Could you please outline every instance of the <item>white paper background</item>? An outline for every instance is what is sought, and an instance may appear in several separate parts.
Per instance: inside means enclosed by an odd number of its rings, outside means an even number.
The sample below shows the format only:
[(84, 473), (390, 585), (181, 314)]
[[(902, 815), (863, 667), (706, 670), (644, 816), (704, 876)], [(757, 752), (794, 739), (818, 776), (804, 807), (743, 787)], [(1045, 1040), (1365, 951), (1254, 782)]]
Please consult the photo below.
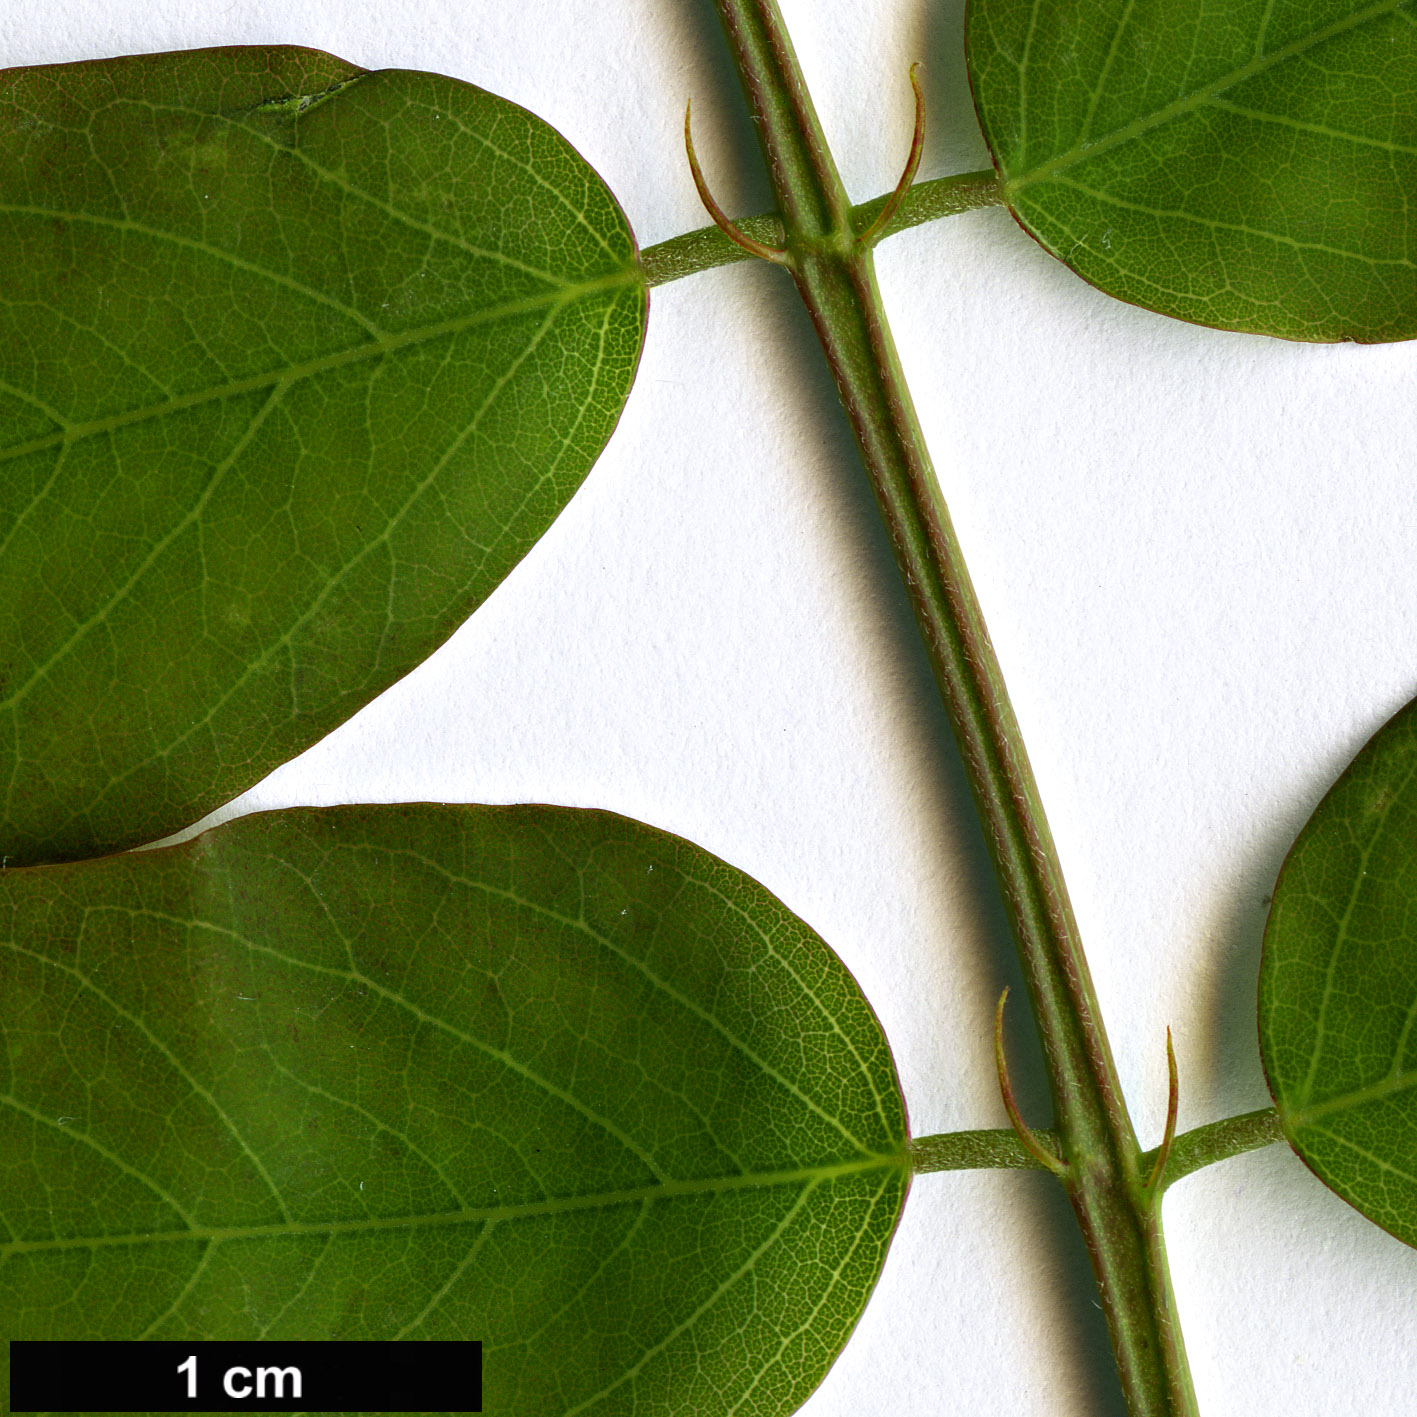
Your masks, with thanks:
[[(1164, 1027), (1176, 1030), (1184, 1127), (1266, 1103), (1254, 1035), (1254, 983), (1266, 898), (1285, 847), (1337, 771), (1383, 719), (1417, 691), (1417, 431), (1412, 404), (1417, 348), (1304, 347), (1192, 328), (1107, 300), (1051, 261), (995, 209), (920, 228), (881, 248), (880, 275), (899, 343), (1048, 804), (1129, 1100), (1146, 1144), (1157, 1141), (1165, 1102)], [(785, 277), (763, 266), (735, 266), (656, 290), (641, 374), (615, 437), (581, 493), (533, 552), (444, 650), (345, 727), (219, 815), (292, 803), (391, 800), (543, 801), (613, 808), (690, 837), (757, 876), (831, 941), (860, 981), (892, 1038), (916, 1133), (1002, 1124), (988, 1044), (993, 999), (1017, 975), (944, 721), (820, 357)], [(708, 0), (564, 0), (179, 4), (153, 0), (10, 0), (0, 21), (0, 63), (25, 64), (215, 44), (296, 41), (366, 65), (423, 67), (474, 80), (556, 124), (610, 182), (645, 245), (704, 224), (679, 148), (683, 101), (693, 96), (702, 158), (730, 212), (770, 205)], [(1167, 1199), (1167, 1237), (1205, 1417), (1398, 1413), (1417, 1398), (1417, 1256), (1334, 1200), (1286, 1150), (1274, 1147), (1187, 1179)], [(877, 1294), (848, 1349), (806, 1410), (813, 1417), (1121, 1412), (1082, 1250), (1056, 1188), (1040, 1175), (963, 1173), (919, 1180)], [(783, 7), (848, 186), (859, 201), (893, 186), (909, 140), (908, 63), (922, 59), (931, 120), (922, 177), (985, 165), (963, 82), (960, 0), (784, 0)], [(1013, 1048), (1032, 1116), (1047, 1120), (1035, 1049), (1020, 1025)]]

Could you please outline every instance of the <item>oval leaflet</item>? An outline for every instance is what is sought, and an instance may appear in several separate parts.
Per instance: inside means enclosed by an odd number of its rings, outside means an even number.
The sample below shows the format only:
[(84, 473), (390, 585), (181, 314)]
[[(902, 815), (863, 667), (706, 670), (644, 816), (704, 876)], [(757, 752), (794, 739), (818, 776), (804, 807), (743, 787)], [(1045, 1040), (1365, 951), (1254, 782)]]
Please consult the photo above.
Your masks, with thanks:
[(688, 842), (608, 813), (546, 807), (423, 807), (296, 809), (241, 819), (174, 848), (0, 875), (0, 1019), (5, 1085), (0, 1118), (0, 1331), (15, 1338), (203, 1338), (482, 1339), (486, 1410), (511, 1417), (597, 1412), (791, 1412), (815, 1387), (852, 1330), (879, 1272), (907, 1191), (906, 1118), (886, 1040), (854, 981), (825, 944), (756, 882)]
[(614, 427), (636, 369), (648, 300), (631, 233), (610, 192), (557, 132), (513, 104), (453, 79), (405, 71), (365, 72), (328, 55), (294, 48), (244, 48), (149, 56), (0, 73), (0, 559), (0, 846), (11, 864), (91, 856), (166, 835), (235, 795), (333, 728), (437, 648), (522, 557), (574, 493)]
[(1408, 1243), (1417, 1245), (1417, 705), (1407, 705), (1373, 737), (1324, 798), (1289, 853), (1275, 889), (1261, 966), (1259, 1019), (1263, 1062), (1286, 1138), (1317, 1175), (1370, 1219)]

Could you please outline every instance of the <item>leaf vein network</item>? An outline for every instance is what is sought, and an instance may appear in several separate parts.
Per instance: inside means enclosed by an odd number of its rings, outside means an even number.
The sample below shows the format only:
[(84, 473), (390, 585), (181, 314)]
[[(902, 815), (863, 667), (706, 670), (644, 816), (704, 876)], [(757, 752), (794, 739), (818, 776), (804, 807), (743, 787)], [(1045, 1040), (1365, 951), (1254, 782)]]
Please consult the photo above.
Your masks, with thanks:
[[(267, 144), (275, 155), (285, 159), (294, 158), (321, 180), (343, 193), (368, 204), (407, 227), (469, 255), (541, 279), (556, 288), (564, 288), (568, 282), (553, 274), (493, 248), (477, 246), (460, 236), (425, 221), (364, 187), (356, 186), (342, 174), (314, 160), (306, 149), (297, 144), (290, 146), (279, 143), (263, 128), (247, 123), (241, 123), (244, 131)], [(179, 105), (145, 103), (144, 107), (209, 120), (213, 115)], [(351, 88), (371, 76), (361, 75), (341, 88)], [(618, 258), (618, 254), (602, 241), (607, 253)], [(530, 174), (531, 169), (516, 163)]]
[(485, 1225), (447, 1279), (431, 1297), (420, 1311), (392, 1336), (392, 1340), (403, 1340), (412, 1332), (436, 1309), (473, 1262), (497, 1227), (498, 1222), (492, 1221)]
[(325, 914), (332, 930), (344, 946), (350, 959), (350, 970), (345, 971), (303, 960), (249, 939), (236, 932), (202, 922), (202, 926), (228, 935), (251, 951), (265, 954), (291, 966), (338, 977), (365, 987), (403, 1009), (416, 1019), (444, 1032), (509, 1069), (537, 1088), (560, 1101), (614, 1138), (660, 1182), (668, 1179), (652, 1158), (636, 1141), (610, 1120), (597, 1113), (576, 1096), (543, 1077), (509, 1053), (469, 1034), (422, 1008), (401, 994), (360, 971), (353, 957), (352, 943), (344, 933), (311, 879), (287, 861), (286, 867), (304, 883)]
[(1400, 1167), (1368, 1150), (1344, 1135), (1322, 1126), (1313, 1126), (1313, 1130), (1317, 1131), (1341, 1147), (1361, 1157), (1381, 1171), (1407, 1181), (1417, 1181), (1417, 1175)]
[(1377, 0), (1350, 15), (1297, 38), (1273, 52), (1260, 56), (1161, 108), (1140, 116), (1097, 139), (1078, 143), (1030, 171), (1007, 179), (1005, 189), (1014, 192), (1052, 177), (1066, 168), (1104, 153), (1174, 119), (1189, 114), (1217, 95), (1275, 66), (1300, 55), (1374, 20), (1381, 19), (1400, 11), (1411, 0)]
[(1097, 190), (1073, 177), (1056, 178), (1058, 185), (1074, 188), (1103, 204), (1160, 218), (1187, 222), (1213, 230), (1234, 232), (1275, 242), (1301, 252), (1309, 252), (1342, 258), (1375, 268), (1392, 267), (1409, 270), (1417, 269), (1417, 263), (1410, 257), (1379, 258), (1319, 242), (1302, 240), (1241, 222), (1227, 222), (1178, 209), (1168, 209), (1130, 201)]
[[(843, 1030), (831, 1010), (826, 1007), (796, 969), (789, 958), (778, 949), (772, 938), (762, 931), (747, 911), (718, 888), (713, 882), (697, 877), (685, 870), (684, 878), (713, 894), (731, 911), (738, 915), (748, 927), (756, 932), (767, 950), (777, 959), (806, 996), (816, 1005), (833, 1032), (840, 1038), (857, 1063), (863, 1076), (872, 1078), (871, 1069), (861, 1055), (853, 1038)], [(887, 1133), (892, 1129), (884, 1109), (884, 1097), (873, 1085), (873, 1093), (878, 1117)]]
[[(499, 379), (490, 394), (465, 427), (459, 431), (426, 477), (414, 486), (402, 506), (388, 520), (382, 531), (365, 543), (351, 559), (331, 575), (303, 613), (288, 624), (280, 636), (263, 649), (227, 687), (209, 703), (205, 712), (194, 720), (155, 757), (166, 757), (209, 726), (228, 703), (242, 692), (250, 679), (264, 670), (278, 653), (283, 652), (319, 612), (344, 581), (373, 553), (385, 545), (416, 503), (432, 489), (448, 462), (480, 424), (481, 418), (519, 367), (539, 346), (563, 306), (559, 301), (553, 304), (532, 339)], [(152, 758), (134, 763), (127, 771), (110, 776), (104, 792), (111, 792), (151, 763)], [(554, 465), (541, 475), (541, 482), (557, 473)], [(76, 809), (62, 826), (66, 826), (82, 813)]]
[[(149, 547), (143, 559), (103, 605), (83, 621), (75, 624), (67, 638), (60, 642), (45, 661), (35, 667), (0, 700), (0, 709), (13, 710), (94, 627), (104, 623), (116, 607), (121, 604), (177, 538), (197, 522), (227, 474), (280, 400), (287, 386), (277, 384), (253, 415), (225, 458), (216, 466), (206, 485), (189, 510)], [(14, 786), (13, 770), (6, 797), (5, 812), (8, 817)]]
[(754, 1269), (757, 1263), (779, 1240), (806, 1205), (819, 1184), (813, 1180), (804, 1185), (797, 1198), (772, 1231), (731, 1275), (725, 1277), (695, 1309), (661, 1339), (648, 1347), (634, 1364), (629, 1366), (612, 1382), (604, 1386), (565, 1412), (561, 1417), (574, 1417), (607, 1397), (625, 1384), (634, 1380), (649, 1362), (685, 1332), (689, 1330), (734, 1287)]
[(776, 1354), (761, 1365), (757, 1373), (729, 1410), (730, 1417), (744, 1408), (753, 1393), (765, 1379), (774, 1364), (781, 1362), (790, 1344), (796, 1339), (808, 1334), (816, 1320), (842, 1282), (844, 1272), (868, 1237), (873, 1219), (891, 1182), (891, 1177), (887, 1175), (882, 1177), (875, 1193), (871, 1198), (867, 1219), (858, 1229), (847, 1252), (835, 1266), (828, 1282), (823, 1286), (817, 1303), (810, 1308), (795, 1328), (780, 1336)]
[(0, 1102), (41, 1124), (57, 1131), (66, 1138), (76, 1139), (94, 1150), (107, 1161), (154, 1193), (189, 1227), (195, 1228), (196, 1220), (168, 1191), (147, 1174), (132, 1166), (86, 1131), (70, 1125), (60, 1126), (57, 1120), (49, 1117), (10, 1094), (0, 1094)]
[(170, 1318), (174, 1315), (195, 1289), (208, 1267), (211, 1259), (220, 1244), (217, 1240), (204, 1241), (197, 1263), (179, 1292), (165, 1310), (153, 1319), (141, 1334), (137, 1335), (137, 1341), (148, 1340)]
[[(0, 947), (30, 958), (49, 968), (70, 976), (115, 1014), (133, 1026), (166, 1060), (180, 1078), (192, 1088), (193, 1093), (203, 1099), (250, 1162), (269, 1190), (282, 1217), (287, 1221), (291, 1219), (281, 1195), (260, 1158), (214, 1095), (197, 1080), (164, 1042), (151, 1030), (143, 1019), (122, 1006), (79, 969), (27, 948), (12, 939), (0, 941)], [(0, 1247), (0, 1252), (14, 1248), (14, 1244)]]
[[(518, 895), (513, 891), (468, 878), (450, 870), (410, 849), (398, 853), (413, 857), (450, 882), (510, 901), (527, 910), (583, 934), (630, 965), (659, 991), (719, 1033), (736, 1051), (786, 1089), (864, 1154), (870, 1149), (851, 1130), (760, 1056), (744, 1041), (700, 1005), (676, 989), (641, 960), (592, 927), (584, 918), (576, 919)], [(765, 946), (780, 962), (787, 964), (769, 938), (745, 912), (740, 912)], [(804, 985), (802, 990), (821, 1008), (820, 1004)], [(683, 880), (690, 882), (688, 874), (680, 870)]]
[(134, 220), (9, 202), (0, 202), (0, 213), (51, 221), (55, 220), (99, 226), (123, 232), (130, 232), (199, 253), (290, 290), (334, 310), (362, 327), (376, 339), (385, 333), (359, 310), (342, 302), (325, 292), (224, 249), (177, 233), (156, 228)]
[(1358, 866), (1341, 916), (1338, 921), (1326, 970), (1324, 988), (1319, 1007), (1314, 1013), (1314, 1039), (1309, 1068), (1299, 1095), (1306, 1104), (1312, 1093), (1325, 1038), (1328, 1010), (1333, 994), (1339, 956), (1342, 952), (1357, 903), (1367, 878), (1368, 866), (1393, 803), (1417, 781), (1417, 755), (1401, 783), (1390, 791), (1387, 802), (1375, 813), (1365, 840), (1359, 842), (1355, 834), (1353, 839), (1358, 852)]
[(268, 1059), (274, 1069), (313, 1096), (318, 1096), (361, 1115), (379, 1130), (397, 1139), (419, 1158), (439, 1180), (462, 1210), (468, 1208), (467, 1200), (452, 1183), (443, 1170), (405, 1131), (371, 1111), (353, 1097), (343, 1098), (297, 1075), (287, 1068), (267, 1051)]

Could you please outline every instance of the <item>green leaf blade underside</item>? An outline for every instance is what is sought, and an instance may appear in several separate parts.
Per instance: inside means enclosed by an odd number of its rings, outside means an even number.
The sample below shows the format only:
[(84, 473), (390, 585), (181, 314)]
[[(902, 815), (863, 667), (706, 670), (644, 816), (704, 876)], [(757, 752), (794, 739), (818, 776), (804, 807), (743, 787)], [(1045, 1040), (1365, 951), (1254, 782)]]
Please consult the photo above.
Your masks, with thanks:
[(1379, 342), (1417, 336), (1417, 85), (1417, 17), (1410, 0), (1179, 0), (1165, 5), (1109, 0), (1079, 8), (1052, 0), (970, 0), (966, 43), (976, 104), (1009, 207), (1026, 231), (1083, 277), (1116, 297), (1195, 323), (1303, 340)]
[(1417, 1245), (1417, 706), (1409, 705), (1379, 731), (1324, 798), (1292, 848), (1278, 879), (1261, 964), (1259, 1020), (1263, 1061), (1281, 1124), (1291, 1145), (1321, 1179), (1369, 1218), (1409, 1244)]
[(456, 80), (399, 70), (371, 74), (313, 50), (251, 48), (163, 55), (0, 73), (0, 661), (0, 849), (12, 864), (90, 856), (161, 836), (201, 816), (322, 736), (429, 654), (498, 584), (571, 498), (616, 423), (638, 361), (647, 301), (632, 236), (611, 194), (557, 133), (518, 107)]
[(0, 874), (0, 1332), (17, 1338), (482, 1338), (488, 1413), (791, 1412), (813, 1389), (847, 1338), (878, 1274), (908, 1186), (905, 1115), (887, 1044), (856, 984), (825, 944), (754, 881), (683, 840), (610, 814), (566, 809), (409, 807), (288, 810), (240, 820), (172, 849)]

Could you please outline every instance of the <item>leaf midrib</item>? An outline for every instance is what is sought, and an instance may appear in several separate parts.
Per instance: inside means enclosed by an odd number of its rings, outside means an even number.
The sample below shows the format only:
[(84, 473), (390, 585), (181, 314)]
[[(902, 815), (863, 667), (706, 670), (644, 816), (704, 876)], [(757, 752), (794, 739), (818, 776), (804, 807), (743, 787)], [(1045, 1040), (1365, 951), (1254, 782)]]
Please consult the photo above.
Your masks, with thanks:
[(1146, 132), (1197, 110), (1220, 94), (1263, 72), (1364, 24), (1401, 9), (1406, 0), (1379, 0), (1357, 13), (1292, 41), (1269, 54), (1260, 56), (1194, 92), (1094, 140), (1080, 142), (1068, 150), (1038, 167), (1017, 177), (1006, 177), (1000, 185), (1006, 197), (1049, 178), (1081, 161), (1089, 160), (1139, 137)]
[(505, 1222), (691, 1196), (795, 1185), (813, 1185), (883, 1170), (908, 1170), (908, 1156), (902, 1150), (817, 1166), (682, 1180), (671, 1179), (635, 1188), (547, 1198), (535, 1202), (414, 1215), (326, 1221), (289, 1221), (249, 1227), (197, 1227), (182, 1230), (11, 1241), (0, 1245), (0, 1260), (16, 1255), (63, 1250), (104, 1248), (157, 1243), (215, 1242), (310, 1235), (333, 1235)]
[(169, 415), (193, 407), (284, 384), (292, 384), (339, 367), (395, 353), (410, 346), (425, 343), (475, 327), (566, 304), (591, 295), (612, 292), (641, 283), (644, 277), (632, 266), (614, 274), (383, 337), (350, 348), (184, 394), (163, 402), (79, 423), (68, 423), (62, 430), (0, 450), (0, 463), (87, 437), (110, 433), (132, 424)]

